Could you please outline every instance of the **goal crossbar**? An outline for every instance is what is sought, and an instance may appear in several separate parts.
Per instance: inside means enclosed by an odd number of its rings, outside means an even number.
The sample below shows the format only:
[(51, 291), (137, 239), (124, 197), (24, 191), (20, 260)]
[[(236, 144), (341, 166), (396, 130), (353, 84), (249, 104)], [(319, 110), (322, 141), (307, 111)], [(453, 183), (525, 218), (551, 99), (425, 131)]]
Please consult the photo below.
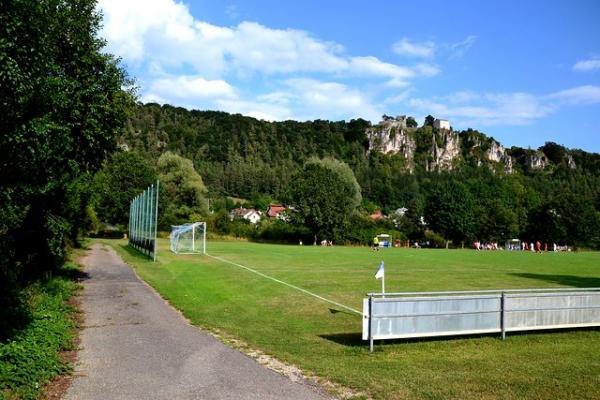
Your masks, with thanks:
[(194, 223), (189, 223), (181, 225), (176, 225), (172, 226), (172, 230), (170, 236), (170, 248), (173, 253), (180, 254), (206, 254), (206, 222), (196, 222)]

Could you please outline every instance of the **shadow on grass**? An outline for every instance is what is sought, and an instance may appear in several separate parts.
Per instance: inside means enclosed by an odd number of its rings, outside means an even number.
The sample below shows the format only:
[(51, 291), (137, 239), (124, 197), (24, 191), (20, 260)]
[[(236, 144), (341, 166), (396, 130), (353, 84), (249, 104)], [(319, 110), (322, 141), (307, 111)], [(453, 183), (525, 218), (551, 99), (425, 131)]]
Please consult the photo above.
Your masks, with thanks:
[[(425, 342), (425, 343), (446, 342), (452, 342), (460, 340), (465, 340), (483, 338), (496, 338), (501, 341), (499, 333), (491, 333), (489, 334), (463, 335), (453, 336), (428, 337), (418, 338), (396, 339), (377, 340), (374, 342), (375, 346), (383, 346), (407, 344)], [(579, 328), (552, 329), (514, 332), (507, 333), (508, 340), (512, 337), (526, 337), (541, 336), (566, 334), (580, 332), (600, 332), (600, 327), (583, 327)], [(338, 334), (330, 334), (318, 335), (322, 338), (344, 346), (353, 347), (368, 347), (370, 341), (366, 340), (362, 340), (362, 333), (340, 333)]]
[(581, 327), (553, 329), (533, 330), (529, 331), (511, 332), (507, 333), (507, 338), (512, 337), (526, 336), (539, 335), (549, 335), (563, 334), (579, 332), (584, 332), (595, 331), (600, 332), (600, 326), (594, 326), (590, 327)]
[(339, 309), (333, 308), (329, 308), (329, 312), (332, 314), (340, 314), (338, 313), (354, 316), (356, 316), (356, 314), (348, 311), (346, 310)]
[(67, 264), (61, 268), (56, 272), (55, 271), (54, 276), (62, 277), (74, 281), (81, 282), (90, 278), (90, 275), (77, 266), (73, 264)]
[(583, 277), (571, 275), (557, 275), (545, 274), (523, 273), (511, 273), (511, 275), (529, 279), (534, 279), (566, 286), (570, 286), (578, 288), (587, 288), (600, 287), (600, 278), (596, 277)]
[(22, 332), (30, 328), (30, 324), (34, 321), (33, 306), (36, 302), (31, 303), (30, 299), (43, 294), (55, 297), (64, 298), (61, 294), (65, 293), (64, 285), (59, 284), (57, 278), (61, 278), (68, 281), (81, 282), (91, 277), (76, 264), (72, 262), (68, 262), (63, 265), (36, 278), (31, 280), (26, 286), (20, 286), (15, 282), (7, 287), (3, 286), (8, 283), (3, 281), (0, 290), (2, 290), (0, 301), (0, 344), (19, 335)]
[(142, 261), (146, 261), (150, 260), (149, 256), (135, 249), (127, 244), (118, 244), (119, 247), (123, 250), (130, 256), (138, 259)]
[[(444, 342), (469, 339), (473, 339), (487, 337), (500, 337), (500, 333), (493, 333), (489, 334), (479, 334), (469, 335), (447, 336), (429, 337), (415, 338), (375, 340), (375, 345), (396, 345), (405, 343), (434, 342)], [(322, 338), (349, 347), (359, 347), (368, 346), (368, 340), (362, 340), (362, 333), (340, 333), (338, 334), (330, 334), (318, 335)]]

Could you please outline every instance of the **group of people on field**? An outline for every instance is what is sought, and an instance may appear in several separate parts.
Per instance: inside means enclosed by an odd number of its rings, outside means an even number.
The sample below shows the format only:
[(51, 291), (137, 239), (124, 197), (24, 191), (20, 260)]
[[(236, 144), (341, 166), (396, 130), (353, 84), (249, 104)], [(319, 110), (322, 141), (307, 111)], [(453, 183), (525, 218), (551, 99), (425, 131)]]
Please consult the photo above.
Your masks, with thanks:
[(484, 243), (477, 241), (475, 241), (474, 244), (474, 249), (477, 250), (498, 250), (498, 244), (494, 242), (495, 243)]
[[(506, 250), (513, 251), (518, 251), (545, 252), (549, 251), (549, 246), (547, 242), (543, 244), (539, 241), (527, 243), (526, 240), (522, 242), (512, 243), (507, 243)], [(498, 243), (483, 243), (475, 240), (474, 245), (474, 250), (499, 250)], [(568, 246), (560, 246), (553, 242), (551, 251), (557, 252), (562, 251), (572, 251)]]

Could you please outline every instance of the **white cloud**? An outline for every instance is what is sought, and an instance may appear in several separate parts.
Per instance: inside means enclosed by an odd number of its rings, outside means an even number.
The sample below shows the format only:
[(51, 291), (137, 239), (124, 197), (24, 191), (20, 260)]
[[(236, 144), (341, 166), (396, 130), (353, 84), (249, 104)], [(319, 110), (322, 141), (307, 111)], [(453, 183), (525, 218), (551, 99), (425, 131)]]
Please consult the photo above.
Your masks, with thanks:
[(587, 60), (583, 60), (579, 61), (573, 66), (573, 70), (580, 72), (587, 72), (596, 70), (600, 70), (600, 57), (594, 57), (592, 58)]
[(168, 36), (165, 40), (173, 39), (175, 40), (188, 39), (193, 36), (193, 32), (190, 28), (193, 20), (186, 6), (169, 0), (159, 0), (149, 1), (133, 0), (124, 2), (119, 0), (100, 0), (98, 5), (103, 13), (103, 23), (102, 36), (107, 39), (110, 50), (130, 60), (138, 61), (144, 57), (147, 43), (145, 36), (158, 29)]
[[(104, 13), (104, 26), (100, 34), (108, 40), (107, 50), (122, 57), (138, 77), (142, 99), (197, 108), (216, 108), (274, 120), (292, 118), (346, 118), (360, 117), (377, 120), (381, 114), (373, 104), (371, 94), (352, 88), (341, 82), (369, 79), (372, 90), (386, 91), (391, 87), (408, 87), (415, 78), (432, 76), (439, 73), (439, 67), (430, 63), (419, 63), (415, 65), (398, 65), (367, 55), (347, 55), (342, 45), (317, 38), (305, 31), (290, 29), (273, 29), (255, 22), (244, 21), (232, 26), (219, 26), (194, 18), (186, 5), (175, 0), (99, 0), (99, 9)], [(435, 44), (427, 42), (422, 47), (433, 53)], [(236, 90), (230, 82), (241, 82), (245, 90)], [(407, 41), (415, 53), (418, 45)], [(236, 13), (235, 7), (228, 10)]]
[(283, 91), (276, 91), (278, 92), (273, 92), (258, 96), (257, 99), (264, 102), (278, 104), (289, 104), (292, 96), (288, 93)]
[(571, 88), (541, 96), (521, 92), (511, 93), (488, 93), (480, 94), (470, 91), (456, 92), (435, 100), (415, 98), (408, 100), (408, 105), (418, 112), (429, 113), (437, 117), (449, 119), (456, 125), (464, 126), (526, 125), (558, 111), (565, 106), (593, 104), (600, 103), (600, 86), (587, 85)]
[(415, 71), (420, 75), (428, 77), (434, 76), (440, 73), (440, 68), (434, 65), (426, 63), (420, 63), (414, 66), (414, 71)]
[[(455, 124), (466, 126), (518, 125), (526, 125), (553, 112), (554, 106), (544, 103), (535, 96), (525, 93), (491, 93), (483, 95), (477, 95), (468, 91), (469, 95), (463, 97), (463, 103), (468, 103), (469, 96), (475, 103), (468, 104), (459, 104), (455, 102), (449, 105), (445, 103), (422, 99), (413, 99), (408, 102), (410, 106), (421, 112), (426, 112), (441, 118), (449, 119)], [(445, 98), (451, 99), (452, 95)]]
[(104, 13), (104, 27), (101, 33), (108, 41), (110, 51), (122, 56), (128, 62), (157, 64), (172, 68), (190, 66), (194, 68), (194, 72), (207, 78), (217, 78), (233, 72), (241, 76), (248, 76), (253, 73), (270, 74), (310, 73), (344, 74), (354, 76), (383, 77), (392, 80), (403, 81), (420, 75), (429, 76), (437, 72), (437, 68), (424, 64), (410, 67), (387, 63), (370, 56), (355, 57), (345, 56), (341, 45), (316, 38), (304, 31), (291, 29), (273, 29), (254, 22), (242, 22), (232, 27), (217, 26), (194, 18), (186, 6), (173, 0), (129, 0), (125, 2), (113, 0), (100, 0), (99, 6)]
[(240, 113), (261, 119), (270, 120), (285, 120), (290, 119), (299, 120), (363, 118), (378, 122), (381, 112), (371, 104), (371, 99), (360, 91), (337, 82), (328, 82), (305, 78), (292, 78), (280, 82), (283, 90), (264, 94), (256, 97), (256, 100), (228, 99), (217, 99), (214, 104), (222, 110), (234, 113)]
[(411, 42), (408, 38), (404, 37), (399, 41), (393, 44), (392, 49), (394, 52), (400, 55), (405, 56), (423, 58), (430, 58), (434, 56), (435, 52), (435, 43), (430, 41), (418, 43), (416, 42)]
[(449, 58), (453, 59), (462, 57), (475, 43), (477, 38), (475, 35), (468, 35), (464, 40), (454, 43), (444, 45), (450, 53)]
[(165, 98), (193, 99), (220, 98), (232, 98), (236, 97), (234, 88), (230, 84), (223, 80), (207, 80), (201, 77), (195, 76), (177, 76), (179, 77), (161, 78), (153, 81), (149, 88), (150, 92)]
[(341, 47), (333, 43), (320, 41), (312, 37), (306, 32), (295, 30), (283, 30), (271, 29), (254, 22), (241, 22), (234, 32), (235, 37), (231, 40), (222, 44), (232, 58), (232, 63), (239, 69), (258, 71), (264, 73), (319, 72), (333, 72), (348, 69), (348, 61), (337, 54), (341, 51)]
[(224, 111), (232, 113), (238, 113), (260, 119), (270, 121), (293, 119), (291, 112), (291, 110), (284, 105), (266, 101), (250, 101), (234, 99), (219, 99), (214, 104), (218, 109)]
[(140, 99), (143, 103), (151, 103), (168, 104), (169, 102), (168, 100), (154, 93), (147, 93), (143, 95), (142, 95)]
[(371, 103), (370, 98), (365, 94), (357, 90), (336, 82), (325, 82), (313, 79), (302, 78), (286, 79), (286, 84), (289, 92), (293, 96), (295, 107), (298, 113), (297, 117), (301, 120), (312, 119), (340, 119), (361, 118), (374, 121), (378, 121), (381, 114)]
[(546, 96), (545, 98), (562, 102), (573, 105), (586, 104), (591, 104), (600, 103), (600, 86), (585, 85), (556, 92)]
[(480, 99), (480, 95), (472, 91), (458, 91), (443, 97), (445, 100), (453, 104), (460, 104), (469, 103)]
[(385, 99), (384, 99), (383, 103), (387, 105), (391, 105), (403, 103), (407, 100), (408, 100), (410, 95), (412, 91), (411, 89), (408, 89), (391, 96), (390, 96)]

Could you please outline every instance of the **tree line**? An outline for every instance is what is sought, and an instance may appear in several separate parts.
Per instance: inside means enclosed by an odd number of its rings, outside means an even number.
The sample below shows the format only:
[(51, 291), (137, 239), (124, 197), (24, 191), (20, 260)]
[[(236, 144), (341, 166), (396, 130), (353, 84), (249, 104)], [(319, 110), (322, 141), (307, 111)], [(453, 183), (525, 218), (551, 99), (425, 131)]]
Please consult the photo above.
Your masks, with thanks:
[[(416, 140), (415, 167), (409, 170), (404, 156), (371, 151), (366, 131), (372, 124), (360, 119), (348, 121), (267, 122), (236, 114), (208, 111), (192, 111), (167, 105), (138, 104), (118, 140), (121, 146), (140, 155), (152, 166), (164, 151), (171, 151), (192, 161), (195, 168), (202, 177), (217, 210), (232, 207), (234, 202), (218, 201), (227, 197), (247, 199), (248, 206), (264, 204), (264, 198), (293, 203), (299, 173), (310, 173), (304, 168), (314, 159), (335, 159), (348, 165), (360, 189), (361, 200), (353, 217), (361, 220), (336, 235), (338, 240), (352, 240), (358, 236), (348, 229), (359, 229), (357, 223), (368, 224), (368, 214), (380, 207), (399, 235), (414, 240), (424, 240), (434, 234), (457, 245), (477, 240), (499, 242), (514, 238), (571, 244), (582, 247), (598, 248), (600, 244), (598, 233), (600, 225), (600, 155), (579, 150), (571, 150), (550, 141), (537, 150), (514, 147), (507, 151), (513, 159), (514, 173), (505, 173), (501, 164), (491, 162), (483, 156), (491, 139), (481, 132), (470, 129), (458, 133), (461, 144), (461, 156), (453, 170), (444, 172), (428, 171), (425, 166), (430, 159), (432, 146), (440, 137), (427, 121), (417, 128), (411, 117), (412, 133)], [(526, 158), (537, 151), (548, 159), (548, 165), (542, 169), (531, 168)], [(396, 215), (396, 210), (407, 208), (403, 215)], [(300, 216), (296, 222), (306, 220), (305, 216)]]

